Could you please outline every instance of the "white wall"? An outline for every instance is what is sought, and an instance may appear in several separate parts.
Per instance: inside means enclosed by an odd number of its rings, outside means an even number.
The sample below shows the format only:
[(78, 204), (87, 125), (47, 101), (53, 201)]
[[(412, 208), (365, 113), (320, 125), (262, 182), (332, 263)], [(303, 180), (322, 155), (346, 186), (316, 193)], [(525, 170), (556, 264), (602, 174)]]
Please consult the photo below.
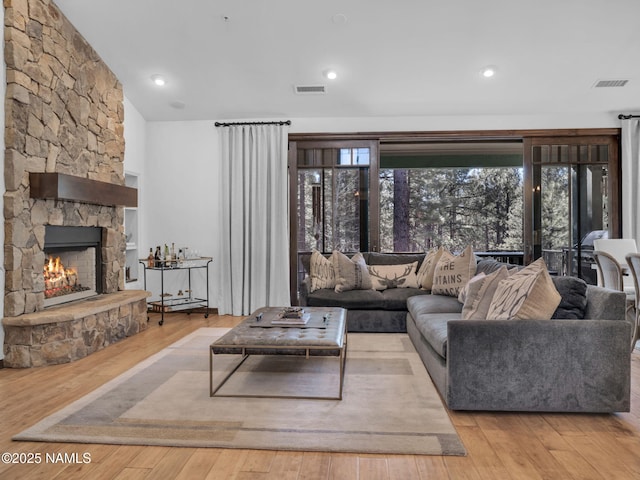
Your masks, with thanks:
[(337, 133), (354, 132), (415, 131), (483, 130), (487, 130), (589, 128), (620, 128), (620, 122), (616, 113), (555, 114), (539, 115), (502, 115), (438, 116), (390, 117), (302, 118), (292, 118), (291, 133), (314, 133), (333, 132)]
[[(196, 251), (202, 256), (214, 256), (218, 246), (218, 150), (217, 134), (213, 121), (193, 121), (189, 122), (147, 122), (144, 204), (143, 227), (147, 244), (142, 245), (145, 252), (151, 247), (175, 244), (176, 249), (188, 246), (191, 251)], [(182, 272), (167, 272), (165, 276), (165, 290), (171, 293), (182, 287)], [(210, 270), (210, 307), (218, 307), (218, 289), (215, 272), (216, 263), (215, 257)], [(206, 284), (202, 271), (194, 271), (194, 292), (200, 296), (200, 288)], [(157, 272), (147, 272), (147, 290), (158, 291)]]
[[(137, 241), (138, 247), (138, 258), (144, 258), (148, 253), (148, 249), (143, 249), (147, 245), (146, 236), (146, 232), (142, 224), (142, 218), (144, 218), (145, 209), (143, 191), (144, 193), (146, 149), (146, 121), (136, 108), (128, 99), (125, 93), (124, 102), (124, 135), (125, 143), (124, 166), (125, 174), (135, 174), (138, 178), (138, 182), (137, 186), (138, 192), (138, 237)], [(141, 265), (137, 264), (138, 272), (137, 276), (132, 274), (132, 278), (138, 278), (137, 282), (126, 283), (125, 287), (129, 289), (143, 289), (143, 270)]]

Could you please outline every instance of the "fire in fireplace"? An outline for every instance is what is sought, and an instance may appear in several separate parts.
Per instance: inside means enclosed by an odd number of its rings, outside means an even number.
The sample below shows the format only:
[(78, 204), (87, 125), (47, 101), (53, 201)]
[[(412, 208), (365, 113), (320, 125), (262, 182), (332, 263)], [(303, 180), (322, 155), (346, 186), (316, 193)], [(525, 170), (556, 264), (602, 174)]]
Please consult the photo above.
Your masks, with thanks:
[(78, 281), (78, 272), (75, 268), (69, 267), (65, 267), (60, 256), (55, 256), (51, 255), (45, 262), (43, 270), (45, 286), (45, 299), (47, 299), (90, 290), (90, 287), (84, 286)]
[(102, 229), (98, 227), (79, 227), (45, 226), (45, 261), (43, 270), (45, 289), (44, 307), (81, 299), (96, 295), (101, 292), (101, 261), (100, 256), (102, 236)]

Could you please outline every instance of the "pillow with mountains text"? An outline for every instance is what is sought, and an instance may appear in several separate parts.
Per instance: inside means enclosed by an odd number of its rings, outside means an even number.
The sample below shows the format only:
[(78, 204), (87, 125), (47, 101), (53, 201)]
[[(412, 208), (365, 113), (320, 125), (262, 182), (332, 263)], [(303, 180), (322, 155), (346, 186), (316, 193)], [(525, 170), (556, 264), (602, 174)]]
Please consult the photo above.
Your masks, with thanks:
[(444, 250), (435, 268), (433, 279), (432, 294), (437, 294), (457, 297), (460, 291), (474, 275), (476, 270), (476, 259), (471, 246), (468, 246), (463, 252), (456, 256), (446, 250)]

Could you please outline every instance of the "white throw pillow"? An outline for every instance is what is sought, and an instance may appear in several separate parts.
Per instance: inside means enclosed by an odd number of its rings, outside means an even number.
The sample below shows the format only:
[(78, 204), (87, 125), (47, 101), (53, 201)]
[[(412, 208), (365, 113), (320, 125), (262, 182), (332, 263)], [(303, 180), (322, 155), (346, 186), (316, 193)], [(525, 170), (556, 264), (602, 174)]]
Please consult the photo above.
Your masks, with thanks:
[(487, 315), (495, 292), (500, 281), (509, 278), (509, 272), (506, 266), (502, 266), (497, 270), (484, 277), (477, 282), (470, 284), (467, 296), (463, 306), (461, 318), (467, 320), (482, 320), (487, 319)]
[(414, 262), (410, 264), (388, 265), (369, 265), (368, 269), (371, 277), (373, 288), (377, 290), (384, 290), (388, 288), (418, 288), (418, 284), (416, 272), (418, 262)]
[(328, 258), (324, 257), (319, 251), (314, 249), (312, 252), (310, 259), (310, 270), (309, 274), (311, 282), (310, 292), (326, 288), (331, 289), (335, 289), (335, 277), (332, 256)]
[(458, 301), (463, 304), (464, 304), (468, 295), (470, 289), (473, 283), (480, 281), (487, 275), (483, 272), (475, 275), (465, 284), (463, 288), (460, 289), (458, 296)]
[(417, 279), (419, 287), (424, 290), (432, 290), (434, 272), (438, 261), (444, 251), (443, 247), (439, 247), (431, 250), (427, 253), (417, 273)]
[(476, 259), (471, 246), (468, 246), (463, 252), (456, 256), (445, 250), (442, 254), (437, 264), (434, 272), (433, 281), (432, 294), (437, 294), (458, 297), (460, 290), (476, 272)]
[(516, 319), (527, 319), (550, 320), (561, 301), (561, 297), (556, 288), (547, 270), (544, 260), (540, 258), (508, 278), (500, 281), (495, 292), (487, 315), (487, 319), (507, 320)]

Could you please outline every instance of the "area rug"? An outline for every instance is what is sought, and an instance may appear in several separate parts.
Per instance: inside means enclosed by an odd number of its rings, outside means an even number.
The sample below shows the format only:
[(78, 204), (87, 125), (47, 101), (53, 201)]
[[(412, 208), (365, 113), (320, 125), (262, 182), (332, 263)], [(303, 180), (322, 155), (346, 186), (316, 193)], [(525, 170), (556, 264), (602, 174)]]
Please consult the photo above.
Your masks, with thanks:
[[(349, 334), (343, 400), (320, 400), (220, 397), (209, 397), (209, 345), (229, 330), (217, 328), (201, 328), (149, 358), (98, 389), (15, 436), (13, 440), (32, 441), (287, 450), (394, 454), (465, 455), (465, 450), (420, 359), (406, 334)], [(314, 357), (255, 356), (249, 358), (221, 389), (219, 393), (266, 393), (320, 395), (335, 395), (339, 385), (338, 358)], [(240, 360), (238, 355), (216, 355), (214, 363), (214, 383), (221, 379)]]

